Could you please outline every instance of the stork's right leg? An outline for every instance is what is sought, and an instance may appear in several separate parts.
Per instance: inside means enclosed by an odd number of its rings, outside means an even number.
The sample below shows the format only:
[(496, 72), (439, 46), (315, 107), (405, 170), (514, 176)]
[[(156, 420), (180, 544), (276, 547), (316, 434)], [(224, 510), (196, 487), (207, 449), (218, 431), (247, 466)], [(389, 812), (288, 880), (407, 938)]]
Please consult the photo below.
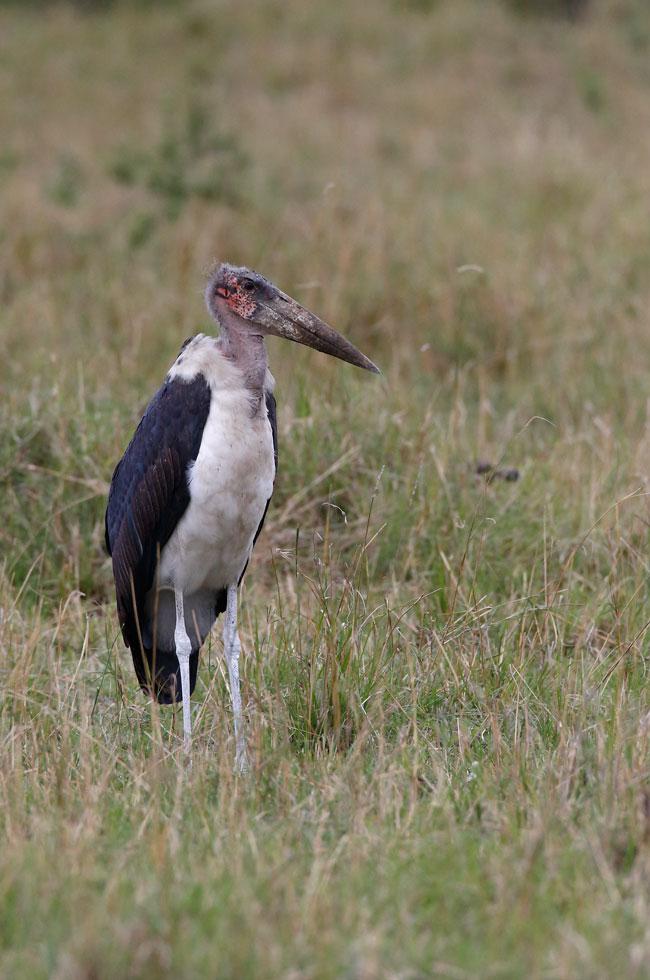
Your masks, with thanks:
[(248, 770), (248, 762), (242, 714), (239, 669), (240, 642), (237, 629), (237, 585), (228, 587), (227, 592), (227, 607), (224, 625), (224, 646), (229, 672), (229, 676), (234, 722), (236, 749), (236, 770), (242, 773)]
[(191, 642), (185, 627), (183, 594), (181, 589), (175, 589), (176, 623), (174, 636), (176, 653), (179, 663), (181, 678), (181, 687), (183, 714), (184, 745), (186, 753), (190, 751), (191, 745), (190, 681), (189, 670), (189, 662), (192, 649)]

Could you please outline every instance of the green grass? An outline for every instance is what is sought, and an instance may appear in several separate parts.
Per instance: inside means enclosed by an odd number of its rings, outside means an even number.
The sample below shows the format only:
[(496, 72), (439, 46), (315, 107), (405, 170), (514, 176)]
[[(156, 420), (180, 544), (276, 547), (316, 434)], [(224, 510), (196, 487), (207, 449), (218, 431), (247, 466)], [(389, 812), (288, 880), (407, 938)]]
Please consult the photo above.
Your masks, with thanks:
[[(168, 3), (0, 4), (0, 672), (0, 824), (0, 974), (11, 978), (218, 977), (650, 977), (649, 555), (650, 227), (647, 222), (650, 12), (637, 0), (593, 0), (574, 22), (541, 5), (478, 0), (358, 3)], [(218, 628), (204, 651), (194, 703), (193, 769), (184, 767), (178, 713), (152, 708), (140, 694), (117, 627), (109, 560), (103, 551), (103, 510), (112, 468), (183, 339), (208, 325), (202, 302), (203, 274), (216, 257), (254, 266), (338, 327), (384, 369), (380, 380), (280, 341), (268, 344), (279, 388), (280, 468), (274, 500), (242, 593), (243, 690), (253, 772), (234, 777), (231, 715)], [(520, 469), (519, 482), (485, 481), (474, 469), (482, 459)]]

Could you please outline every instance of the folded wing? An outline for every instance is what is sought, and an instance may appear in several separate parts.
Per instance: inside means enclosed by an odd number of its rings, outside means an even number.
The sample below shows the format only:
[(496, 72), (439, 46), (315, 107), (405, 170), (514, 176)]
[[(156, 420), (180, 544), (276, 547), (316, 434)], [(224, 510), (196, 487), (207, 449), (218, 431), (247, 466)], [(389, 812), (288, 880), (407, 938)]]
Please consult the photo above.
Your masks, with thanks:
[[(151, 624), (147, 622), (145, 599), (154, 583), (159, 556), (189, 504), (190, 497), (187, 479), (188, 466), (197, 458), (210, 405), (210, 389), (202, 374), (189, 381), (179, 378), (167, 379), (151, 401), (131, 441), (113, 474), (105, 520), (106, 547), (112, 558), (119, 620), (125, 643), (131, 650), (135, 669), (141, 688), (164, 702), (173, 699), (173, 691), (166, 690), (165, 677), (177, 669), (175, 654), (153, 649)], [(195, 681), (198, 657), (198, 651), (191, 664), (192, 687)], [(225, 597), (215, 597), (218, 612), (225, 608)]]

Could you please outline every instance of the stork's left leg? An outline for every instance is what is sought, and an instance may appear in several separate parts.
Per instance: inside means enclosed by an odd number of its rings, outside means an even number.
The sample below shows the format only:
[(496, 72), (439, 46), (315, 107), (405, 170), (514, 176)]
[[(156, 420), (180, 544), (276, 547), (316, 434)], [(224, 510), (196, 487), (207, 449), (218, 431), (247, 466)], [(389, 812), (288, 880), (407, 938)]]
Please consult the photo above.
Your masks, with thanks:
[(191, 641), (185, 627), (183, 591), (179, 589), (175, 589), (176, 624), (174, 637), (176, 653), (179, 663), (181, 678), (181, 687), (183, 714), (184, 745), (186, 753), (190, 751), (191, 745), (190, 681), (189, 672), (189, 662), (192, 649)]
[(236, 769), (240, 772), (245, 772), (248, 768), (245, 734), (243, 728), (239, 671), (239, 658), (241, 647), (237, 629), (237, 585), (228, 587), (227, 592), (227, 607), (224, 625), (224, 645), (228, 666), (232, 705), (233, 711), (236, 748)]

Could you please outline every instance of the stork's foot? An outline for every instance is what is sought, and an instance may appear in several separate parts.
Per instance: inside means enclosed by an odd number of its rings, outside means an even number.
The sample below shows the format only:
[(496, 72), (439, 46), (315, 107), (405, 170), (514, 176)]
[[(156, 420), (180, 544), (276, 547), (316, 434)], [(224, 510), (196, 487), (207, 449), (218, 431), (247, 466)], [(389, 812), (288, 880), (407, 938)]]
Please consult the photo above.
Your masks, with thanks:
[(235, 771), (237, 775), (245, 775), (250, 772), (250, 764), (245, 744), (243, 746), (236, 748)]
[(247, 774), (251, 768), (247, 747), (247, 741), (244, 727), (240, 718), (235, 726), (235, 765), (234, 770), (237, 774), (242, 775)]

